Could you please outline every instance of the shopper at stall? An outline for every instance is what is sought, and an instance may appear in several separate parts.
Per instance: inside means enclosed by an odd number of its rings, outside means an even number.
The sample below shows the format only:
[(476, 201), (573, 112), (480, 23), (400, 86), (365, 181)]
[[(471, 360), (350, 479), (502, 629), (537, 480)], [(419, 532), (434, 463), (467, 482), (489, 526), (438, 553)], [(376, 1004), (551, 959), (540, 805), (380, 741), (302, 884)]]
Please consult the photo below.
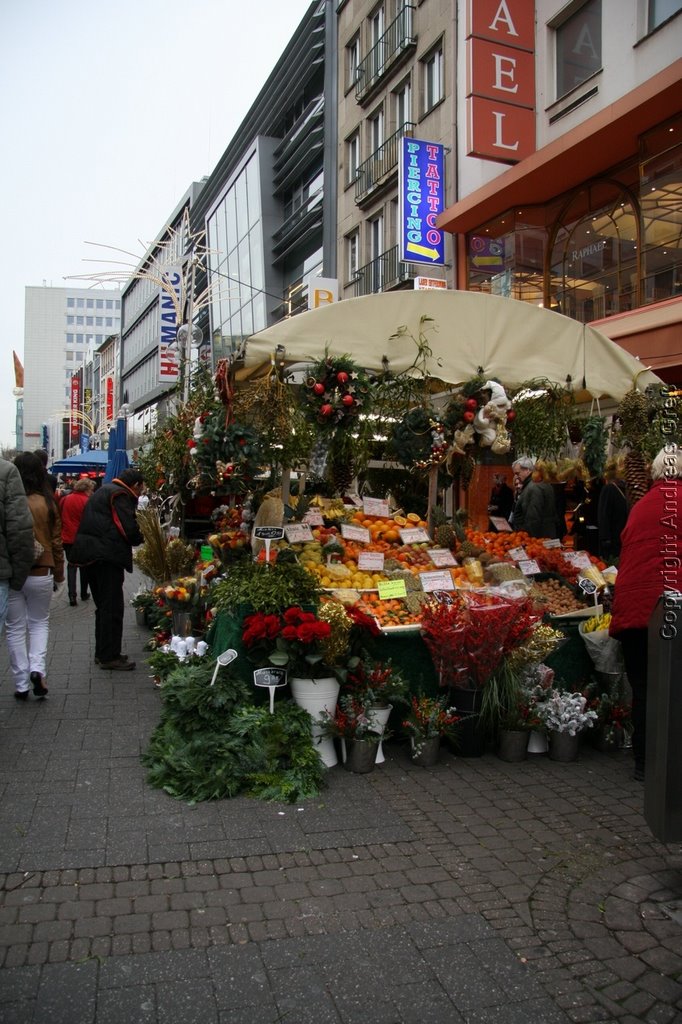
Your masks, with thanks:
[(607, 465), (605, 473), (605, 482), (598, 499), (598, 519), (599, 557), (608, 562), (612, 562), (620, 557), (621, 545), (621, 534), (627, 521), (628, 515), (625, 481), (620, 477), (616, 461)]
[(79, 567), (71, 562), (70, 551), (76, 536), (85, 507), (94, 490), (94, 481), (89, 478), (85, 477), (75, 482), (72, 490), (63, 497), (60, 507), (62, 524), (62, 540), (68, 564), (67, 569), (67, 584), (70, 606), (77, 606), (78, 600), (77, 576), (80, 571), (80, 596), (82, 601), (89, 600), (87, 572), (87, 567), (83, 565)]
[(136, 666), (121, 651), (124, 611), (123, 584), (125, 571), (132, 572), (132, 547), (142, 543), (143, 539), (135, 515), (138, 499), (144, 487), (143, 475), (135, 469), (125, 469), (111, 483), (105, 484), (94, 493), (84, 509), (79, 528), (69, 554), (71, 563), (87, 566), (89, 583), (95, 605), (95, 661), (104, 670), (131, 671)]
[(10, 590), (19, 591), (23, 585), (34, 560), (33, 522), (23, 484), (18, 469), (10, 462), (0, 457), (0, 634), (5, 624)]
[[(632, 689), (633, 752), (635, 761), (635, 779), (644, 779), (646, 755), (646, 703), (648, 668), (648, 623), (661, 595), (682, 592), (682, 446), (672, 443), (667, 445), (658, 453), (651, 466), (652, 487), (632, 508), (621, 536), (621, 554), (613, 601), (610, 634), (621, 642), (627, 676)], [(654, 642), (662, 644), (669, 641), (661, 634)], [(682, 621), (675, 628), (682, 629)]]
[(507, 483), (503, 474), (497, 472), (493, 478), (493, 485), (489, 499), (488, 512), (491, 517), (501, 517), (507, 520), (511, 513), (514, 502), (514, 493), (511, 487)]
[(25, 452), (18, 455), (14, 461), (22, 480), (33, 522), (34, 553), (30, 570), (21, 589), (10, 591), (7, 614), (6, 629), (10, 666), (14, 681), (16, 700), (27, 701), (30, 688), (38, 699), (46, 698), (48, 691), (45, 681), (50, 607), (53, 591), (64, 579), (64, 561), (61, 537), (61, 525), (57, 507), (46, 472), (38, 456), (32, 452)]
[(535, 463), (533, 459), (523, 456), (516, 460), (512, 467), (517, 494), (511, 520), (514, 530), (527, 532), (531, 537), (556, 538), (556, 512), (553, 489), (549, 483), (537, 483), (532, 479)]

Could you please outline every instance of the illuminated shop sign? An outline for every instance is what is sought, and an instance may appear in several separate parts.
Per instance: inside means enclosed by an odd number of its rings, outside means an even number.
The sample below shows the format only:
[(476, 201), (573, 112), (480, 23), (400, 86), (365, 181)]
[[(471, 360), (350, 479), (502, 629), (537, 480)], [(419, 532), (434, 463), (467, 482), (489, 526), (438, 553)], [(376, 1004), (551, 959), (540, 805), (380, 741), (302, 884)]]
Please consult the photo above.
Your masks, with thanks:
[[(182, 269), (178, 267), (166, 268), (162, 278), (166, 283), (166, 287), (160, 288), (160, 300), (159, 304), (160, 314), (158, 383), (177, 383), (179, 376), (179, 361), (177, 340), (178, 316), (177, 311), (182, 305)], [(175, 302), (169, 290), (175, 294)]]
[(71, 377), (70, 386), (70, 401), (71, 417), (70, 434), (71, 440), (77, 440), (80, 433), (79, 415), (80, 411), (80, 392), (81, 382), (79, 377), (75, 375)]
[(469, 243), (469, 259), (471, 267), (480, 272), (496, 274), (504, 269), (504, 245), (496, 239), (479, 236), (471, 236)]
[(535, 5), (533, 0), (469, 0), (467, 30), (467, 155), (509, 163), (517, 163), (535, 151)]
[(444, 265), (444, 233), (436, 227), (436, 217), (444, 210), (444, 147), (440, 144), (404, 137), (401, 141), (399, 168), (400, 228), (400, 261), (430, 265)]

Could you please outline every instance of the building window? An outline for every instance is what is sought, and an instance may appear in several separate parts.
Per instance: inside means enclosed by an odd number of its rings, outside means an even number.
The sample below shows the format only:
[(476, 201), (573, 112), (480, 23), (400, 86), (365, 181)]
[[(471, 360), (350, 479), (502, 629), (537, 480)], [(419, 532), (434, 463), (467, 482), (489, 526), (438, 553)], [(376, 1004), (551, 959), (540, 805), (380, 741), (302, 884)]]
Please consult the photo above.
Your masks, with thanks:
[(67, 308), (74, 308), (75, 306), (75, 299), (70, 297), (68, 298), (67, 299)]
[(95, 308), (94, 307), (94, 300), (92, 299), (87, 299), (86, 302), (86, 308), (91, 309)]
[(67, 325), (73, 325), (74, 323), (75, 317), (72, 315), (67, 315), (66, 322), (67, 320)]
[(114, 308), (114, 304), (113, 300), (105, 300), (106, 304), (106, 309), (110, 310)]
[(73, 343), (74, 341), (74, 334), (72, 333), (67, 333), (66, 335), (66, 339), (67, 343)]
[(369, 143), (370, 153), (375, 153), (382, 145), (384, 141), (384, 117), (383, 110), (379, 109), (368, 119)]
[(349, 281), (353, 281), (356, 277), (359, 265), (359, 232), (356, 230), (346, 237), (346, 258), (347, 276)]
[(360, 141), (359, 132), (356, 131), (353, 135), (348, 138), (346, 142), (347, 185), (355, 183), (360, 162)]
[(104, 307), (104, 300), (100, 299), (96, 299), (96, 308), (99, 309), (103, 309)]
[(444, 93), (443, 54), (442, 45), (440, 45), (422, 60), (423, 75), (423, 93), (424, 97), (423, 110), (425, 114), (443, 99)]
[(555, 25), (556, 57), (556, 87), (557, 99), (566, 94), (602, 68), (602, 47), (601, 0), (589, 0), (561, 23)]
[(360, 63), (360, 39), (357, 35), (346, 48), (346, 88), (351, 89), (355, 87), (358, 77), (358, 70)]
[(394, 93), (395, 130), (400, 130), (403, 126), (411, 121), (411, 87), (409, 79), (399, 87)]
[(380, 41), (384, 34), (384, 27), (385, 23), (384, 16), (384, 8), (381, 4), (369, 18), (370, 38), (370, 48), (373, 47)]
[(648, 30), (651, 32), (665, 21), (682, 10), (682, 0), (649, 0), (648, 21)]
[(77, 308), (84, 308), (84, 304), (85, 300), (82, 298), (77, 298), (76, 302)]

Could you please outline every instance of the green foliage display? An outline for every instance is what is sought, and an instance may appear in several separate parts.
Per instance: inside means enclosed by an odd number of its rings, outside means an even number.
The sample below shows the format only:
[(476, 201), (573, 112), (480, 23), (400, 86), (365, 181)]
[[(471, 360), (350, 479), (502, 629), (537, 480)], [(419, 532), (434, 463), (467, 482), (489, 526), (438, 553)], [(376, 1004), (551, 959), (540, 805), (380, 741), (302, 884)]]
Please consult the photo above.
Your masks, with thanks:
[(583, 445), (583, 458), (591, 477), (599, 477), (603, 475), (606, 464), (606, 452), (608, 440), (608, 430), (604, 420), (599, 416), (591, 416), (581, 423), (581, 429)]
[(237, 423), (226, 426), (225, 411), (223, 407), (216, 409), (204, 418), (202, 436), (196, 439), (196, 455), (193, 456), (196, 474), (190, 483), (198, 488), (209, 488), (217, 494), (244, 494), (250, 490), (256, 476), (269, 459), (262, 437), (250, 427)]
[(283, 608), (316, 604), (321, 590), (316, 577), (302, 566), (297, 564), (270, 564), (247, 561), (233, 566), (226, 578), (215, 584), (212, 597), (219, 611), (234, 611), (245, 605), (266, 614), (278, 613)]
[(523, 383), (513, 398), (514, 420), (511, 426), (513, 445), (516, 456), (527, 455), (545, 459), (556, 459), (565, 447), (568, 435), (568, 425), (573, 412), (574, 400), (572, 392), (546, 379), (534, 379)]
[(173, 671), (164, 684), (162, 715), (143, 758), (151, 785), (189, 803), (228, 798), (243, 793), (267, 800), (295, 801), (318, 795), (323, 785), (324, 769), (311, 741), (309, 714), (291, 702), (279, 699), (271, 716), (267, 707), (248, 703), (254, 692), (224, 668), (220, 670), (214, 685), (210, 685), (213, 666), (209, 663)]

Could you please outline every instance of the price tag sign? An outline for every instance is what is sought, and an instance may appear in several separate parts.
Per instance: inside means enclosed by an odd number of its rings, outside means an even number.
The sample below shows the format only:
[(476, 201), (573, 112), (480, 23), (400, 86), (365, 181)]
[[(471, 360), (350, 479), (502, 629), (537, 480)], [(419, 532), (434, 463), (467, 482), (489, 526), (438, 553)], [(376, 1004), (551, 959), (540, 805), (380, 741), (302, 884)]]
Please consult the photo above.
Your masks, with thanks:
[(287, 540), (291, 543), (306, 542), (314, 539), (309, 525), (301, 523), (302, 524), (292, 524), (285, 527), (285, 532)]
[(579, 569), (592, 567), (592, 563), (587, 552), (581, 551), (576, 552), (572, 551), (566, 551), (563, 556), (575, 567)]
[(592, 581), (583, 577), (578, 580), (578, 585), (581, 590), (587, 595), (592, 595), (596, 593), (597, 589), (596, 584)]
[(362, 570), (379, 571), (383, 570), (384, 566), (384, 552), (360, 552), (358, 556), (358, 568)]
[(430, 538), (427, 532), (422, 528), (404, 528), (399, 530), (401, 539), (404, 544), (429, 542)]
[(270, 713), (274, 715), (274, 700), (275, 690), (280, 687), (285, 686), (287, 682), (287, 674), (286, 670), (282, 668), (273, 667), (271, 668), (262, 668), (254, 671), (254, 685), (261, 687), (266, 687), (269, 689), (270, 703)]
[(457, 564), (453, 554), (448, 548), (435, 548), (428, 551), (429, 557), (434, 565), (441, 567), (454, 566)]
[(370, 543), (370, 534), (368, 528), (343, 523), (341, 526), (341, 534), (344, 539), (357, 541), (361, 543)]
[(541, 570), (536, 560), (520, 560), (518, 563), (518, 567), (524, 575), (534, 575), (540, 573)]
[(499, 532), (511, 532), (512, 528), (508, 521), (502, 517), (490, 516), (490, 521), (494, 528)]
[(344, 504), (349, 504), (357, 508), (362, 507), (363, 503), (359, 496), (355, 494), (351, 495), (345, 495), (343, 499)]
[(284, 536), (284, 531), (283, 527), (269, 526), (260, 526), (253, 529), (253, 536), (258, 539), (267, 540), (281, 540)]
[(452, 578), (448, 571), (429, 571), (418, 573), (424, 592), (444, 591), (450, 591), (454, 590), (454, 586)]
[(383, 499), (369, 498), (364, 498), (363, 503), (363, 510), (366, 515), (385, 517), (389, 517), (389, 502)]
[(547, 539), (543, 541), (543, 546), (548, 549), (561, 548), (562, 544), (561, 540), (557, 538), (558, 539)]
[(407, 596), (406, 586), (404, 578), (397, 580), (392, 580), (378, 583), (378, 592), (381, 600), (385, 600), (395, 598), (402, 598)]
[(508, 553), (509, 557), (518, 562), (528, 559), (528, 555), (523, 547), (518, 547), (509, 550)]
[(303, 523), (312, 526), (316, 526), (323, 525), (323, 518), (321, 510), (316, 507), (309, 509), (305, 514), (302, 520)]

